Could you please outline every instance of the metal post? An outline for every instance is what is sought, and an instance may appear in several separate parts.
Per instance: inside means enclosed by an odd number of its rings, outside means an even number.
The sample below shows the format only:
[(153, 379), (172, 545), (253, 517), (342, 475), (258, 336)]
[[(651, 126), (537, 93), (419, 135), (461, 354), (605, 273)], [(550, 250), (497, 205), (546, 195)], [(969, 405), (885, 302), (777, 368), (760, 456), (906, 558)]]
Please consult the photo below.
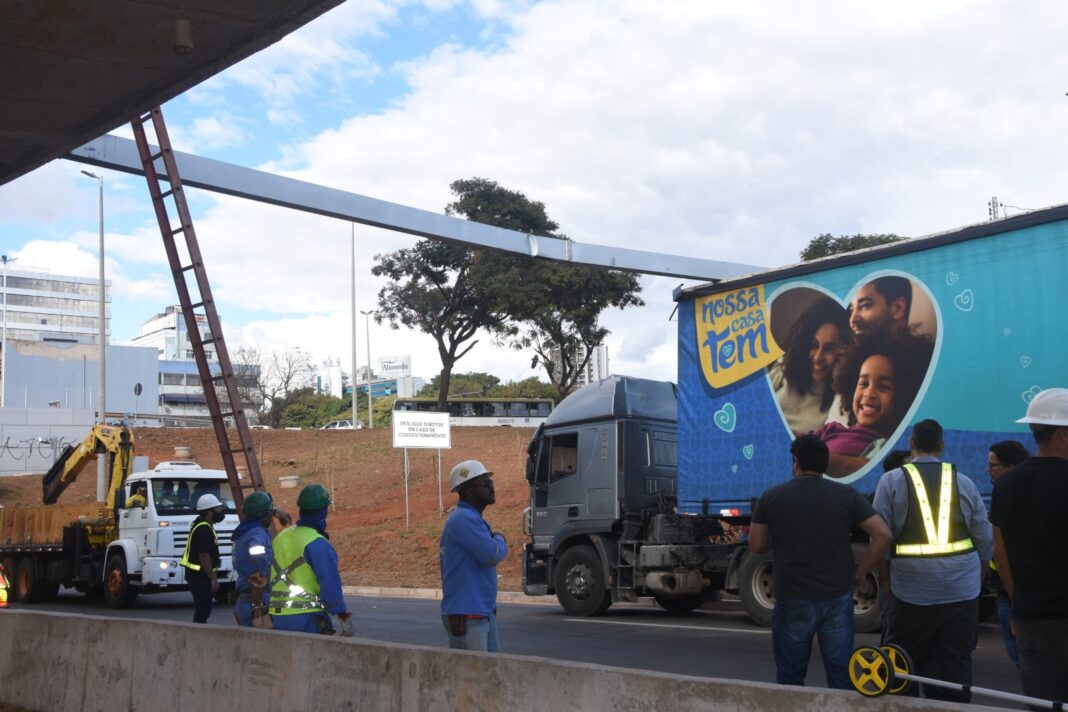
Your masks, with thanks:
[(369, 316), (375, 312), (373, 310), (367, 311), (362, 310), (359, 312), (365, 316), (366, 337), (367, 369), (368, 408), (368, 424), (370, 429), (373, 429), (373, 407), (372, 384), (372, 371), (370, 353), (369, 320)]
[[(83, 174), (98, 181), (99, 215), (99, 272), (98, 357), (98, 423), (106, 425), (106, 386), (105, 382), (106, 366), (106, 329), (105, 324), (106, 316), (105, 297), (106, 291), (104, 257), (104, 197), (102, 176), (83, 169)], [(107, 482), (105, 470), (106, 455), (97, 455), (97, 500), (103, 502), (106, 498)]]
[(443, 514), (442, 484), (441, 477), (441, 451), (440, 447), (437, 451), (436, 464), (437, 488), (439, 507), (439, 515)]
[(9, 263), (17, 260), (17, 258), (12, 258), (7, 255), (1, 255), (0, 259), (3, 269), (3, 323), (2, 340), (0, 340), (0, 407), (5, 406), (6, 376), (6, 365), (5, 360), (7, 348), (6, 328), (7, 326), (7, 300), (8, 298), (6, 284), (8, 265)]
[(405, 516), (406, 528), (410, 528), (409, 499), (409, 490), (408, 486), (409, 478), (409, 465), (408, 448), (403, 448), (404, 466), (404, 486), (405, 508)]
[(357, 329), (356, 304), (356, 258), (355, 235), (355, 223), (351, 223), (351, 279), (352, 297), (351, 301), (352, 309), (352, 325), (351, 334), (352, 338), (351, 373), (352, 423), (355, 428), (358, 422), (357, 413), (357, 396), (356, 381), (357, 359), (357, 338), (356, 333)]

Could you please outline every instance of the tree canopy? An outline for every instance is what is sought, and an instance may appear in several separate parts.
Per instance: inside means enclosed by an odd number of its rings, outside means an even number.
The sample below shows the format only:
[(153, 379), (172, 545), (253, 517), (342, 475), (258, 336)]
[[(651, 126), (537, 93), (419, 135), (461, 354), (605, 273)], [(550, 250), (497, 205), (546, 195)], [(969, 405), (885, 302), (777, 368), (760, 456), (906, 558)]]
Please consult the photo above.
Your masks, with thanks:
[[(633, 274), (554, 262), (505, 253), (494, 253), (486, 257), (485, 288), (496, 298), (498, 311), (505, 315), (514, 328), (506, 333), (510, 344), (516, 349), (533, 351), (532, 367), (543, 367), (559, 399), (571, 392), (596, 347), (601, 344), (608, 332), (599, 322), (600, 314), (609, 307), (643, 306), (638, 278)], [(544, 203), (485, 179), (456, 180), (450, 187), (459, 198), (447, 207), (447, 212), (475, 221), (536, 235), (560, 239), (569, 239), (558, 231), (558, 225), (548, 217)]]
[(816, 235), (800, 253), (801, 261), (808, 261), (836, 254), (893, 243), (907, 239), (907, 238), (894, 234), (862, 234), (834, 236), (829, 233)]
[[(520, 381), (501, 383), (498, 377), (484, 373), (454, 373), (451, 379), (449, 397), (523, 398), (552, 398), (555, 402), (558, 398), (557, 390), (550, 384), (541, 381), (535, 376)], [(418, 397), (432, 397), (437, 395), (440, 385), (440, 377), (436, 376), (419, 391)]]

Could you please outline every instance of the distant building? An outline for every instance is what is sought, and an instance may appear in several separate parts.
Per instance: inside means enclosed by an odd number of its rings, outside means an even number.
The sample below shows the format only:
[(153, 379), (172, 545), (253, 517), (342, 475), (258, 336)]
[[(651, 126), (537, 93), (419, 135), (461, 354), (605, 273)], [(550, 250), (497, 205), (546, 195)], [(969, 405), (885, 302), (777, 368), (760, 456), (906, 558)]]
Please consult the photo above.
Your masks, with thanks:
[[(6, 336), (9, 340), (91, 344), (96, 344), (99, 331), (99, 279), (92, 278), (58, 275), (41, 271), (19, 270), (8, 267), (6, 271), (6, 288), (0, 287), (0, 301), (6, 320)], [(107, 308), (110, 295), (110, 282), (105, 282), (105, 334), (109, 333), (109, 312)]]
[[(608, 377), (610, 374), (607, 347), (603, 344), (593, 349), (585, 368), (581, 369), (576, 380), (575, 389)], [(583, 345), (579, 345), (571, 361), (576, 366), (585, 358), (586, 350)], [(561, 353), (559, 349), (554, 349), (551, 355), (554, 365), (558, 372), (562, 365)]]
[[(210, 417), (210, 413), (193, 351), (193, 347), (181, 307), (173, 304), (144, 322), (137, 337), (131, 340), (130, 344), (156, 349), (158, 361), (158, 411), (164, 425), (193, 425)], [(256, 365), (233, 364), (239, 387), (243, 394), (246, 416), (253, 421), (258, 403), (254, 402), (252, 389), (243, 387), (256, 379)], [(209, 345), (205, 349), (210, 372), (215, 375), (221, 372), (216, 351)], [(206, 316), (198, 313), (196, 317), (202, 341), (211, 338)], [(229, 410), (228, 404), (222, 403), (223, 410)], [(220, 396), (225, 392), (219, 389)]]

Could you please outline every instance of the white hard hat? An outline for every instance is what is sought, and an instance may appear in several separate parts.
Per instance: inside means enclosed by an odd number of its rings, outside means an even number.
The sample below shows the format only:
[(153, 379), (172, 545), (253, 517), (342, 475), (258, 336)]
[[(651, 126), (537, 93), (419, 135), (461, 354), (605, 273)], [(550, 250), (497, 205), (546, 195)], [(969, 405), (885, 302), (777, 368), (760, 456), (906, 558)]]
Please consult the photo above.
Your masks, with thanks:
[(213, 494), (204, 494), (197, 500), (196, 511), (204, 511), (220, 507), (224, 507), (223, 503)]
[(468, 460), (458, 464), (452, 468), (449, 477), (449, 481), (450, 491), (454, 492), (464, 483), (480, 476), (493, 474), (480, 462), (476, 460)]
[(1017, 423), (1062, 426), (1068, 427), (1068, 388), (1050, 388), (1042, 391), (1035, 395), (1028, 405), (1026, 416), (1016, 421)]

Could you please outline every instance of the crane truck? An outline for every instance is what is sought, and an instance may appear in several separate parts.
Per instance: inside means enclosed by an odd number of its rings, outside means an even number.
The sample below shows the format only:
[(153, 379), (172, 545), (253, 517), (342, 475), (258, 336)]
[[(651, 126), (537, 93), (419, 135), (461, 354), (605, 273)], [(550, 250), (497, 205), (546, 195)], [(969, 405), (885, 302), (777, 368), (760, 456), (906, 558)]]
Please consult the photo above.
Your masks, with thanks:
[[(89, 595), (102, 595), (109, 608), (129, 608), (140, 594), (187, 590), (181, 559), (196, 512), (195, 503), (202, 494), (214, 494), (228, 507), (224, 522), (215, 525), (222, 557), (219, 600), (229, 595), (234, 583), (231, 564), (232, 532), (239, 523), (226, 471), (204, 469), (188, 459), (162, 462), (149, 471), (133, 472), (133, 434), (124, 426), (97, 424), (78, 446), (67, 446), (43, 479), (43, 505), (0, 508), (0, 561), (10, 577), (14, 602), (30, 603), (52, 599), (63, 585)], [(98, 455), (106, 455), (107, 493), (104, 502), (85, 504), (58, 504), (61, 494)]]

